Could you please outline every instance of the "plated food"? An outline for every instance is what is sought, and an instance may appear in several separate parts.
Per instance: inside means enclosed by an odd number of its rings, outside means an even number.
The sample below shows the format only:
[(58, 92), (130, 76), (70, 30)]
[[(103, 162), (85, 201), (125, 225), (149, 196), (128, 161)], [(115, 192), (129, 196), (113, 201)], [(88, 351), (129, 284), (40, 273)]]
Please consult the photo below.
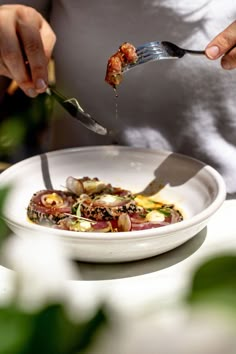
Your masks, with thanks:
[(140, 194), (134, 194), (129, 190), (124, 189), (102, 181), (97, 178), (88, 178), (90, 177), (77, 178), (70, 176), (66, 179), (66, 191), (49, 189), (37, 191), (30, 200), (27, 209), (28, 218), (34, 223), (59, 229), (80, 232), (119, 232), (143, 230), (162, 227), (171, 224), (179, 222), (183, 220), (183, 216), (174, 204), (168, 204), (160, 202), (153, 196), (147, 196)]
[[(217, 171), (200, 161), (172, 152), (114, 145), (98, 146), (74, 148), (54, 151), (28, 158), (13, 165), (0, 174), (0, 183), (2, 188), (10, 185), (11, 187), (2, 210), (2, 216), (13, 233), (22, 238), (34, 238), (41, 235), (57, 238), (64, 246), (65, 252), (74, 259), (87, 262), (113, 263), (139, 260), (158, 255), (176, 248), (200, 233), (206, 226), (210, 217), (219, 209), (225, 199), (226, 194), (224, 181)], [(177, 222), (161, 227), (133, 230), (129, 232), (102, 232), (98, 230), (93, 232), (73, 231), (60, 229), (56, 223), (49, 223), (50, 227), (45, 227), (29, 220), (26, 212), (33, 195), (38, 191), (57, 190), (68, 193), (74, 197), (75, 193), (67, 190), (65, 183), (69, 176), (81, 177), (85, 176), (96, 177), (101, 181), (107, 181), (113, 186), (119, 186), (135, 195), (137, 203), (140, 196), (139, 206), (143, 206), (148, 212), (150, 199), (174, 205), (174, 210), (179, 209), (183, 215), (183, 221)], [(199, 244), (201, 236), (196, 238), (195, 244)], [(46, 204), (50, 204), (51, 200), (46, 198)], [(61, 203), (60, 198), (56, 203)], [(75, 183), (79, 187), (81, 183)], [(60, 209), (64, 213), (68, 211)]]
[(131, 44), (127, 42), (124, 42), (119, 48), (117, 52), (110, 57), (107, 64), (107, 68), (106, 72), (105, 81), (109, 84), (114, 88), (115, 88), (121, 83), (123, 76), (123, 72), (125, 68), (127, 65), (135, 63), (138, 59), (135, 47)]

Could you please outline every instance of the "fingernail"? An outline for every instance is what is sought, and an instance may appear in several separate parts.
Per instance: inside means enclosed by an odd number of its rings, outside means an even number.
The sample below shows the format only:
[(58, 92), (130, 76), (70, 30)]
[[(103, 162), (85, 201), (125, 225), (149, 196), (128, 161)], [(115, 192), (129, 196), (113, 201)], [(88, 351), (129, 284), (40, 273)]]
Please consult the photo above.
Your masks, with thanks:
[(28, 96), (32, 97), (36, 97), (37, 95), (36, 91), (32, 88), (29, 88), (27, 91)]
[(223, 68), (227, 70), (233, 69), (232, 68), (231, 64), (227, 61), (222, 61), (222, 63), (221, 63)]
[(41, 90), (46, 88), (47, 86), (44, 80), (42, 79), (37, 79), (35, 84), (35, 88), (38, 90)]
[(220, 50), (218, 46), (214, 46), (207, 48), (206, 51), (207, 56), (212, 59), (216, 59), (219, 55), (220, 54)]

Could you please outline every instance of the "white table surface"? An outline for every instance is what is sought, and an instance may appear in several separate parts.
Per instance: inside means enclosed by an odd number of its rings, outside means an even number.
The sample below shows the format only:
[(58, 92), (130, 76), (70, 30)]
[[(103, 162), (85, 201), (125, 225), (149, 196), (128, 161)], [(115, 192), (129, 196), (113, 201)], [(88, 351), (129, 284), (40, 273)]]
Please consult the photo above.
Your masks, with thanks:
[[(214, 255), (225, 253), (235, 253), (236, 249), (236, 224), (235, 220), (236, 200), (227, 200), (210, 220), (207, 227), (201, 232), (183, 245), (165, 254), (148, 259), (140, 261), (121, 264), (91, 264), (78, 262), (76, 263), (82, 279), (68, 279), (66, 286), (72, 297), (78, 298), (81, 290), (88, 290), (89, 296), (93, 296), (95, 290), (100, 297), (104, 297), (116, 304), (119, 310), (126, 312), (137, 312), (137, 309), (141, 309), (148, 304), (155, 302), (160, 306), (178, 301), (185, 293), (188, 288), (192, 272), (197, 265), (202, 263), (206, 259)], [(0, 266), (0, 297), (7, 296), (9, 284), (9, 279), (12, 275), (12, 271)]]

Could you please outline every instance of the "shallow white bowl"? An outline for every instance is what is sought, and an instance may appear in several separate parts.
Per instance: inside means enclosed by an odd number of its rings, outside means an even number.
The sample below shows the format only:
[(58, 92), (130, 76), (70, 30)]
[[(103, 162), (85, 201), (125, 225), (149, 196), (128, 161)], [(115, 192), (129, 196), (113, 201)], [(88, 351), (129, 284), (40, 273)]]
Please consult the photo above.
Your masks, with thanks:
[[(223, 179), (215, 169), (197, 160), (175, 153), (146, 149), (116, 146), (96, 146), (55, 151), (26, 159), (10, 167), (0, 175), (0, 186), (11, 184), (12, 188), (7, 198), (3, 214), (9, 227), (18, 235), (24, 237), (37, 237), (37, 233), (52, 234), (61, 239), (72, 257), (82, 261), (99, 262), (119, 262), (143, 259), (160, 254), (175, 248), (193, 237), (205, 227), (210, 216), (214, 214), (224, 201), (226, 193)], [(95, 177), (117, 186), (136, 192), (149, 191), (153, 193), (158, 191), (160, 200), (165, 202), (174, 203), (185, 216), (182, 222), (155, 229), (117, 233), (88, 233), (57, 230), (33, 224), (27, 220), (26, 209), (32, 194), (39, 190), (48, 188), (63, 189), (66, 178), (70, 175), (78, 178), (84, 176)]]

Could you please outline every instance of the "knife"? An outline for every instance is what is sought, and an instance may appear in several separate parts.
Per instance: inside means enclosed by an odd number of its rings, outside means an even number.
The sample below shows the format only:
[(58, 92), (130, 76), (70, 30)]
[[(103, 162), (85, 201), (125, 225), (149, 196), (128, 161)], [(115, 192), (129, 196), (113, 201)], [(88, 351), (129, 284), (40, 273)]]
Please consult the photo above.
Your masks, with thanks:
[(75, 98), (68, 98), (63, 95), (54, 88), (50, 86), (46, 89), (46, 93), (54, 98), (70, 115), (76, 119), (84, 126), (90, 130), (98, 134), (102, 135), (106, 135), (108, 132), (106, 128), (104, 127), (87, 113), (82, 108), (79, 104), (78, 100)]

